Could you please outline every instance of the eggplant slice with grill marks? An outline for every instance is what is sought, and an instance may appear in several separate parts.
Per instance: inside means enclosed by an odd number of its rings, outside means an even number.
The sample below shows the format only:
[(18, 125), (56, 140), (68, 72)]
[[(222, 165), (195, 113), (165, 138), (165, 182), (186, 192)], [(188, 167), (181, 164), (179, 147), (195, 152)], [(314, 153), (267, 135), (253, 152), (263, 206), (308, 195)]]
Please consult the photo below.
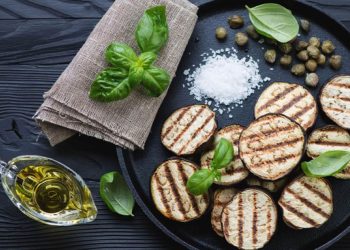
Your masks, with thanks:
[(315, 228), (319, 227), (329, 219), (333, 210), (333, 203), (331, 187), (326, 179), (303, 176), (296, 179), (286, 186), (278, 202), (283, 211), (283, 218), (287, 225), (296, 229), (311, 228)]
[(276, 180), (288, 174), (300, 161), (304, 152), (305, 140), (304, 131), (301, 126), (287, 117), (281, 114), (268, 114), (259, 118), (251, 123), (248, 128), (243, 131), (240, 137), (239, 144), (239, 154), (244, 164), (250, 172), (259, 177), (266, 180)]
[[(241, 132), (244, 130), (244, 127), (237, 125), (230, 125), (220, 130), (215, 134), (214, 139), (214, 144), (218, 143), (222, 137), (228, 140), (233, 144), (235, 157), (233, 161), (225, 168), (221, 169), (221, 180), (215, 180), (214, 183), (221, 185), (229, 185), (237, 183), (244, 179), (248, 176), (249, 172), (243, 164), (243, 163), (239, 157), (238, 152), (238, 143)], [(201, 168), (209, 168), (214, 155), (214, 149), (203, 154), (201, 158)]]
[(177, 110), (172, 114), (168, 118), (163, 125), (161, 133), (161, 140), (163, 145), (168, 149), (177, 155), (189, 155), (195, 153), (198, 148), (210, 140), (216, 131), (217, 125), (215, 119), (215, 113), (205, 105), (192, 105)]
[(340, 75), (331, 79), (328, 83), (324, 85), (323, 89), (321, 90), (320, 99), (321, 106), (325, 114), (333, 121), (338, 125), (346, 129), (350, 129), (350, 75)]
[(162, 163), (155, 171), (151, 179), (151, 195), (157, 209), (166, 217), (173, 220), (181, 222), (187, 222), (198, 218), (204, 214), (209, 205), (209, 199), (208, 194), (194, 196), (187, 190), (186, 185), (187, 181), (190, 177), (198, 168), (194, 163), (181, 159), (171, 159)]
[(317, 116), (317, 105), (315, 100), (311, 94), (303, 87), (297, 84), (293, 84), (282, 82), (275, 82), (268, 87), (260, 96), (255, 106), (255, 118), (258, 118), (266, 114), (271, 113), (283, 114), (287, 116), (298, 123), (306, 130), (311, 127), (312, 127), (316, 120)]
[(221, 220), (223, 208), (227, 205), (227, 203), (231, 201), (236, 193), (238, 192), (237, 189), (233, 188), (225, 188), (223, 189), (217, 189), (214, 193), (214, 203), (213, 208), (211, 214), (211, 222), (213, 230), (220, 236), (222, 237), (224, 236), (223, 231)]
[(222, 223), (224, 235), (227, 242), (241, 249), (257, 249), (261, 248), (270, 240), (276, 229), (277, 221), (277, 210), (273, 200), (267, 193), (258, 189), (250, 188), (236, 194), (223, 210), (222, 217)]
[[(332, 150), (343, 150), (350, 151), (350, 135), (348, 131), (338, 126), (334, 125), (329, 125), (322, 128), (317, 129), (312, 132), (308, 140), (306, 148), (307, 155), (311, 158), (315, 158), (324, 152)], [(350, 179), (350, 163), (347, 167), (340, 172), (332, 176), (341, 179)]]
[(249, 176), (246, 180), (247, 185), (251, 187), (255, 186), (264, 188), (265, 189), (273, 193), (280, 191), (285, 185), (287, 181), (287, 177), (282, 178), (274, 181), (269, 181), (260, 179), (254, 176)]

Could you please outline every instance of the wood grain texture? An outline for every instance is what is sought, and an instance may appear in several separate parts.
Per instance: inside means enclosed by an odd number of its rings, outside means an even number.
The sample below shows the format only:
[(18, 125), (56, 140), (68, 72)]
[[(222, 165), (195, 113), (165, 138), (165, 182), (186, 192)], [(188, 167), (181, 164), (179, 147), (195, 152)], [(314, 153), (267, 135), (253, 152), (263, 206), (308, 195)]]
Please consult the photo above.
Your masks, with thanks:
[[(127, 218), (116, 215), (110, 212), (99, 198), (98, 191), (98, 182), (101, 175), (106, 172), (115, 170), (117, 162), (113, 145), (84, 137), (77, 136), (66, 142), (54, 148), (50, 148), (47, 141), (40, 133), (31, 118), (42, 101), (42, 94), (49, 89), (80, 48), (94, 26), (114, 0), (0, 0), (0, 155), (2, 159), (8, 160), (12, 157), (24, 154), (40, 154), (58, 159), (74, 169), (81, 174), (91, 188), (98, 208), (99, 214), (96, 221), (90, 224), (79, 226), (58, 228), (46, 226), (32, 221), (20, 213), (9, 201), (1, 188), (0, 193), (0, 249), (147, 249), (179, 248), (150, 223), (137, 207), (135, 211), (135, 217)], [(319, 8), (326, 9), (329, 14), (341, 21), (350, 28), (350, 0), (306, 0)], [(333, 249), (350, 249), (350, 236), (347, 236), (334, 246)], [(86, 169), (86, 165), (94, 167)]]

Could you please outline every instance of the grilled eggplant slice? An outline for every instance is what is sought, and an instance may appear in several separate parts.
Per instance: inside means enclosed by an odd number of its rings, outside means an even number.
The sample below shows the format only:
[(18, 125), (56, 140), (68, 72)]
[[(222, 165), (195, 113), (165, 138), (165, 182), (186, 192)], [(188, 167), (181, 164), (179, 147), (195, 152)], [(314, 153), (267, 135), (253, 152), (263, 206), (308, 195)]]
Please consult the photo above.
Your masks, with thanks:
[[(237, 183), (244, 179), (248, 176), (249, 172), (243, 164), (238, 155), (238, 143), (241, 132), (244, 130), (244, 127), (237, 125), (230, 125), (220, 130), (215, 134), (214, 139), (214, 144), (218, 143), (222, 137), (228, 140), (233, 144), (234, 150), (235, 159), (225, 168), (221, 169), (221, 179), (218, 181), (213, 181), (219, 185), (229, 185)], [(209, 168), (214, 155), (214, 149), (203, 154), (201, 158), (201, 168)]]
[(227, 204), (222, 213), (222, 222), (224, 235), (227, 242), (241, 249), (257, 249), (261, 248), (270, 240), (276, 229), (277, 219), (277, 209), (271, 197), (266, 193), (258, 189), (249, 188), (236, 194), (233, 198), (231, 202)]
[(346, 129), (350, 129), (350, 75), (341, 75), (333, 78), (325, 85), (321, 91), (320, 98), (321, 107), (326, 115), (333, 121), (338, 125)]
[(263, 92), (259, 98), (255, 106), (255, 118), (258, 118), (268, 113), (274, 113), (283, 114), (289, 117), (298, 123), (306, 130), (311, 127), (312, 127), (316, 120), (317, 114), (317, 106), (315, 101), (312, 95), (303, 87), (297, 84), (293, 84), (282, 82), (276, 82), (272, 84), (265, 90)]
[(176, 110), (164, 123), (161, 133), (161, 140), (163, 145), (168, 149), (177, 155), (189, 155), (194, 153), (201, 146), (210, 140), (216, 131), (217, 125), (215, 119), (215, 113), (209, 109), (209, 107), (205, 105), (192, 105)]
[(286, 177), (275, 181), (272, 181), (262, 180), (254, 176), (251, 176), (246, 179), (246, 182), (248, 186), (255, 186), (264, 188), (273, 193), (280, 191), (284, 186), (286, 183), (287, 179)]
[(223, 208), (227, 205), (227, 203), (231, 201), (234, 196), (238, 191), (234, 188), (226, 188), (224, 189), (217, 189), (214, 194), (214, 205), (211, 214), (211, 222), (213, 230), (220, 236), (222, 237), (224, 236), (221, 222), (222, 212)]
[(276, 180), (288, 174), (299, 162), (302, 157), (304, 151), (305, 137), (303, 129), (298, 124), (282, 114), (268, 114), (261, 117), (251, 123), (248, 128), (243, 131), (240, 137), (239, 144), (239, 155), (243, 162), (250, 172), (259, 177), (266, 180)]
[(283, 216), (285, 223), (295, 229), (314, 228), (319, 227), (329, 219), (333, 210), (333, 203), (331, 187), (326, 179), (303, 176), (296, 179), (286, 186), (278, 202), (283, 211)]
[(151, 195), (157, 209), (166, 217), (173, 220), (181, 222), (187, 222), (200, 217), (204, 214), (209, 204), (209, 199), (208, 194), (194, 196), (187, 190), (186, 185), (188, 179), (198, 168), (194, 163), (181, 159), (171, 159), (162, 163), (156, 170), (152, 176), (151, 181)]
[[(332, 150), (345, 150), (350, 151), (350, 135), (348, 131), (338, 126), (334, 125), (329, 125), (322, 128), (317, 129), (312, 132), (308, 140), (306, 148), (307, 155), (311, 158), (315, 158), (324, 152)], [(334, 175), (334, 177), (342, 179), (350, 179), (350, 163), (347, 167), (340, 172)]]

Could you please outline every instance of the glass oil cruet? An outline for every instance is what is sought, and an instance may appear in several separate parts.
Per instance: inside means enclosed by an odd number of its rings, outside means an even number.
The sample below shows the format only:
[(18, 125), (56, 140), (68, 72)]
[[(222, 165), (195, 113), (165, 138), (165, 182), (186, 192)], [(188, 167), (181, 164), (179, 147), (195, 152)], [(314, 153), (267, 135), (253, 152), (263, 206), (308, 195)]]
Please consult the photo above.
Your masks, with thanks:
[(0, 169), (2, 185), (7, 195), (16, 207), (26, 215), (35, 220), (45, 224), (60, 226), (67, 226), (85, 223), (93, 221), (97, 215), (97, 210), (90, 191), (82, 178), (74, 171), (58, 161), (46, 157), (29, 155), (27, 156), (21, 156), (14, 158), (7, 163), (0, 160)]

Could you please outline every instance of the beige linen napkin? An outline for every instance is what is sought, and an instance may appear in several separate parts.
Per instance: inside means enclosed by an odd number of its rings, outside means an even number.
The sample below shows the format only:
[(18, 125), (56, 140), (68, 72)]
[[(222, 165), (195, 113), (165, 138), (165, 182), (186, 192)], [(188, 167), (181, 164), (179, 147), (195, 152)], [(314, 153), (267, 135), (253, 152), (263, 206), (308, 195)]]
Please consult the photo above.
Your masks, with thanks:
[(167, 70), (173, 78), (196, 22), (197, 18), (197, 7), (186, 0), (116, 0), (94, 29), (83, 46), (50, 90), (44, 94), (45, 100), (36, 113), (34, 117), (50, 141), (51, 145), (55, 145), (72, 136), (77, 132), (111, 142), (119, 146), (130, 149), (143, 148), (158, 110), (166, 94), (165, 92), (161, 97), (155, 98), (147, 96), (139, 89), (135, 90), (124, 100), (108, 103), (101, 103), (90, 100), (88, 94), (90, 86), (98, 72), (107, 66), (104, 57), (104, 51), (109, 44), (114, 41), (123, 42), (128, 44), (138, 51), (134, 36), (135, 27), (146, 9), (156, 5), (166, 5), (167, 17), (169, 28), (169, 39), (167, 44), (162, 50), (157, 61), (156, 65)]

